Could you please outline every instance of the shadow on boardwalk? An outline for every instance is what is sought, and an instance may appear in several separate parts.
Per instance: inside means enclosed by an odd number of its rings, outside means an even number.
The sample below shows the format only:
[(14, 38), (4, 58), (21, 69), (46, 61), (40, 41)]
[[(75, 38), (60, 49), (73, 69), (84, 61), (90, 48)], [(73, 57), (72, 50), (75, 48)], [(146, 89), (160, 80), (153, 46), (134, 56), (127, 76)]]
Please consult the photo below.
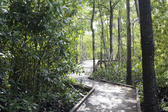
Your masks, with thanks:
[[(75, 75), (71, 76), (74, 77), (78, 82), (82, 82), (85, 85), (95, 87), (95, 90), (87, 100), (78, 108), (77, 112), (137, 112), (136, 101), (136, 94), (135, 89), (128, 87), (116, 85), (110, 84), (108, 83), (95, 81), (88, 79), (88, 75), (82, 74), (80, 75)], [(92, 69), (92, 60), (88, 60), (81, 64), (88, 73), (86, 74), (89, 74)]]

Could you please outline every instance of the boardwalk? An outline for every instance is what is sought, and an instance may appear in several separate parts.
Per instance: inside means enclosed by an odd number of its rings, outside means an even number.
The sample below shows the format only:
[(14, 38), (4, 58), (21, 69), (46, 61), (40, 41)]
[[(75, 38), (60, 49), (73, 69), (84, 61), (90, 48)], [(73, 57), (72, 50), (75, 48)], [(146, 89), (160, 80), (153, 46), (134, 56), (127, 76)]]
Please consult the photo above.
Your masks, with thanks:
[(136, 94), (134, 89), (127, 87), (115, 85), (107, 83), (94, 81), (87, 78), (92, 70), (92, 60), (87, 60), (82, 63), (81, 66), (83, 66), (85, 71), (87, 75), (83, 74), (79, 75), (73, 75), (73, 76), (77, 81), (82, 83), (85, 85), (95, 87), (95, 90), (87, 100), (78, 108), (77, 112), (137, 112), (136, 101)]

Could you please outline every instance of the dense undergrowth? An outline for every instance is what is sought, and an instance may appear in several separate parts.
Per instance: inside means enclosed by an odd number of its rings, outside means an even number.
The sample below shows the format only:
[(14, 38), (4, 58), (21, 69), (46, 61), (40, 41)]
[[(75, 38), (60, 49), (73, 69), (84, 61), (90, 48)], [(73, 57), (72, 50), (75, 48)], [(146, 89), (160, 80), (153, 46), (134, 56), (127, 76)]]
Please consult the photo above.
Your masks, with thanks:
[(81, 98), (81, 94), (84, 91), (80, 89), (75, 89), (72, 83), (73, 81), (69, 79), (67, 74), (75, 72), (79, 72), (74, 59), (76, 53), (73, 48), (76, 38), (79, 34), (76, 29), (74, 25), (73, 17), (76, 13), (79, 6), (79, 1), (75, 0), (75, 1), (68, 0), (64, 1), (50, 0), (0, 0), (0, 112), (66, 112), (70, 110), (73, 106)]
[(59, 79), (53, 79), (45, 81), (45, 86), (48, 82), (49, 89), (46, 88), (45, 89), (43, 85), (38, 92), (39, 93), (34, 94), (31, 90), (29, 91), (22, 89), (19, 83), (13, 83), (17, 88), (13, 89), (15, 90), (9, 88), (7, 84), (6, 86), (4, 82), (3, 84), (3, 87), (1, 87), (0, 92), (0, 112), (66, 112), (70, 110), (83, 96), (80, 95), (86, 93), (83, 89), (78, 88), (77, 90), (73, 85), (74, 82), (67, 77), (59, 77)]
[(110, 66), (105, 68), (103, 66), (102, 69), (99, 65), (98, 67), (94, 73), (92, 73), (91, 77), (97, 80), (103, 80), (110, 81), (116, 83), (121, 83), (125, 84), (125, 76), (126, 78), (125, 74), (126, 70), (122, 69), (121, 70), (119, 66), (115, 66), (115, 65), (113, 62)]

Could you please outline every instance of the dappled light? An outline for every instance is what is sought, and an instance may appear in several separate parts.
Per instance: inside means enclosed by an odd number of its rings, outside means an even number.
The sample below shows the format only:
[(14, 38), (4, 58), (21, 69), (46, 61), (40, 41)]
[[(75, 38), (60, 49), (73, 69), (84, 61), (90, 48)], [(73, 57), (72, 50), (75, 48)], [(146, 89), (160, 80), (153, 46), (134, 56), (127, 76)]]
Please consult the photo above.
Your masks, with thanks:
[(0, 112), (140, 112), (168, 112), (168, 0), (0, 0)]
[(77, 111), (78, 112), (116, 112), (114, 111), (123, 112), (136, 112), (137, 110), (137, 108), (136, 103), (137, 105), (135, 89), (128, 87), (121, 86), (113, 84), (102, 82), (96, 81), (89, 79), (88, 80), (89, 74), (87, 76), (87, 72), (89, 72), (93, 71), (92, 68), (92, 61), (94, 60), (87, 60), (82, 63), (81, 62), (80, 66), (83, 66), (85, 73), (81, 74), (74, 74), (70, 76), (75, 78), (74, 79), (78, 81), (78, 83), (81, 83), (88, 86), (96, 88), (95, 89), (95, 90), (87, 100), (81, 105)]

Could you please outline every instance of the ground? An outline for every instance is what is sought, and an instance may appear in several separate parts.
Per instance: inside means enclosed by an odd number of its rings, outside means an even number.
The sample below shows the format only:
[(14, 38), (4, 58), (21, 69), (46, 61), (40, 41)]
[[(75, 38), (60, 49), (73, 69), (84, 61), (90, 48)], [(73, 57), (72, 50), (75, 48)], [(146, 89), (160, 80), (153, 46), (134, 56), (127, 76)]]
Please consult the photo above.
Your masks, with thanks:
[[(84, 69), (85, 73), (80, 74), (76, 75), (74, 74), (71, 76), (79, 82), (79, 83), (83, 83), (85, 85), (90, 86), (95, 88), (95, 90), (89, 97), (77, 110), (77, 112), (137, 112), (137, 107), (136, 94), (135, 89), (134, 89), (130, 87), (121, 86), (108, 83), (95, 81), (88, 79), (89, 76), (92, 71), (92, 67), (93, 63), (92, 60), (88, 60), (81, 63), (80, 66), (84, 67)], [(97, 60), (96, 61), (97, 63)]]

